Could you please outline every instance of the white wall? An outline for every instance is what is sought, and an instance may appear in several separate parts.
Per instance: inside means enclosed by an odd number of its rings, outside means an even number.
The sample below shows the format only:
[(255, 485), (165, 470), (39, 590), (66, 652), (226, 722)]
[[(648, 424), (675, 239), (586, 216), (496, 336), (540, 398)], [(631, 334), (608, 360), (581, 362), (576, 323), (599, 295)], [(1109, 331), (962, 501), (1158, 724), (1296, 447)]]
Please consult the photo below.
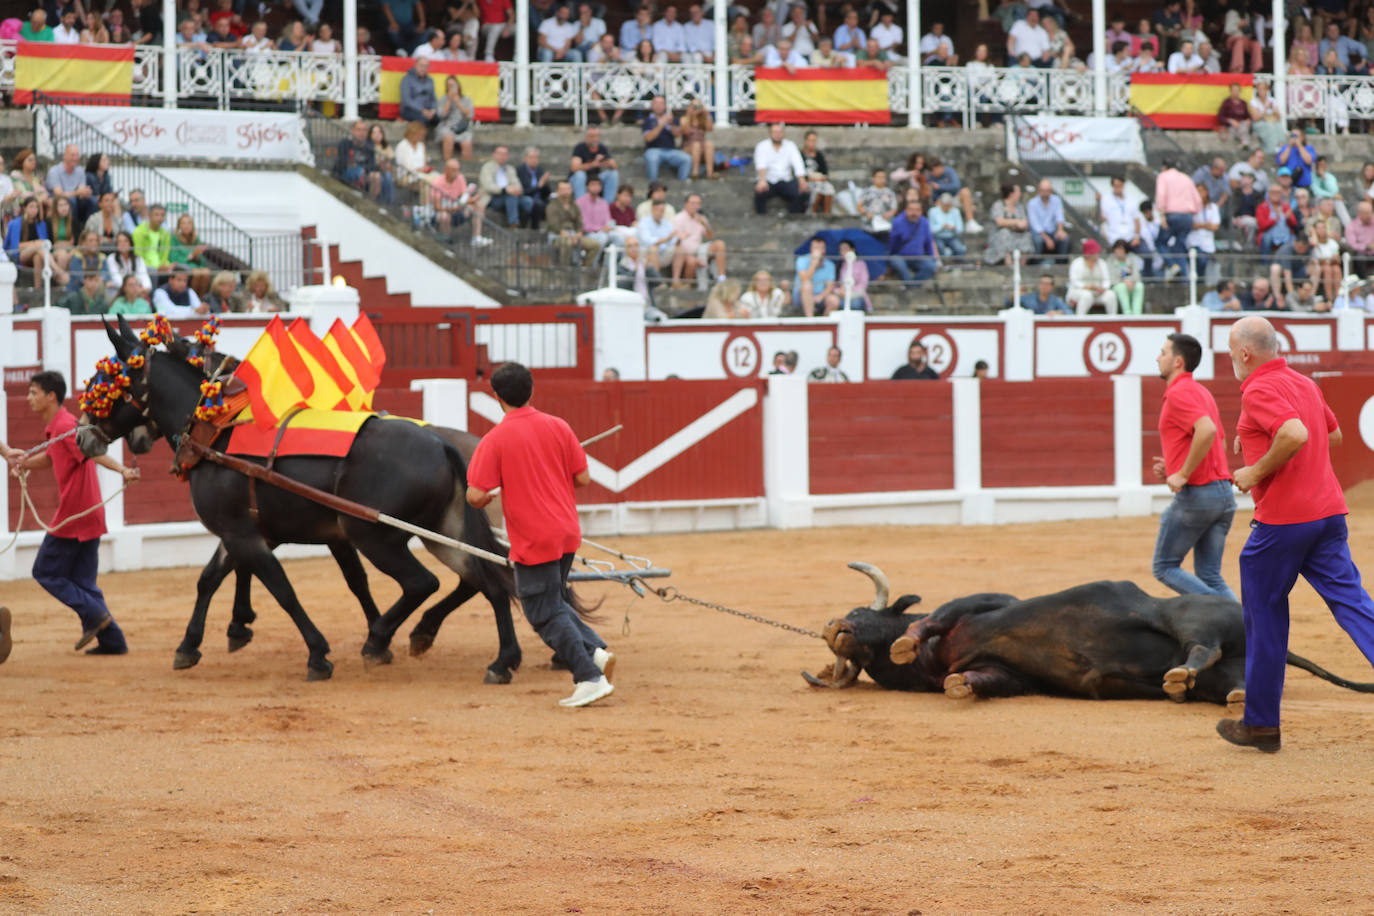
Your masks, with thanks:
[[(163, 170), (169, 179), (179, 184), (236, 225), (249, 232), (283, 232), (313, 226), (332, 243), (337, 243), (343, 259), (362, 262), (365, 276), (385, 276), (390, 293), (409, 293), (416, 307), (495, 306), (499, 303), (373, 224), (369, 219), (293, 171), (233, 171), (183, 168)], [(372, 206), (360, 197), (360, 206)]]

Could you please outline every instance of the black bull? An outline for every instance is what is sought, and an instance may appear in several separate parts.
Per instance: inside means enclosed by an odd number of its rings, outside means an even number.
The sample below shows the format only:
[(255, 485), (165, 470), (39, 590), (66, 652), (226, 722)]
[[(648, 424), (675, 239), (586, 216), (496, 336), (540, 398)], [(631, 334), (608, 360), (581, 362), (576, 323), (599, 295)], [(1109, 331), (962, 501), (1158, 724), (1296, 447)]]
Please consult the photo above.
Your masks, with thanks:
[[(1102, 699), (1150, 699), (1197, 700), (1221, 704), (1244, 701), (1245, 634), (1240, 604), (1217, 596), (1150, 597), (1132, 582), (1099, 581), (1023, 601), (1007, 594), (978, 594), (950, 601), (929, 615), (903, 613), (921, 598), (908, 594), (889, 605), (887, 578), (875, 566), (851, 563), (875, 582), (875, 602), (827, 625), (823, 635), (836, 658), (830, 678), (802, 674), (813, 686), (848, 687), (864, 670), (883, 688), (913, 691), (943, 691), (952, 698), (1050, 694)], [(1290, 652), (1288, 663), (1351, 690), (1374, 693), (1374, 684), (1349, 682)]]

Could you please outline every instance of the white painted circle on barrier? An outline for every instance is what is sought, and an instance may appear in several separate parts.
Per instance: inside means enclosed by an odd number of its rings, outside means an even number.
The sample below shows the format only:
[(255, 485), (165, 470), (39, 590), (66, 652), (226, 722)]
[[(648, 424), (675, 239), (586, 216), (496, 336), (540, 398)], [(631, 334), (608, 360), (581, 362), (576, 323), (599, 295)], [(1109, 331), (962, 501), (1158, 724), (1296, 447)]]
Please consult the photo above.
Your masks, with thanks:
[(745, 378), (759, 376), (761, 367), (761, 348), (759, 343), (750, 333), (736, 333), (727, 338), (722, 350), (722, 363), (728, 377)]
[(1374, 450), (1374, 397), (1370, 397), (1361, 408), (1358, 419), (1358, 425), (1360, 436), (1364, 443), (1369, 449)]
[(1096, 374), (1110, 375), (1120, 371), (1129, 363), (1130, 351), (1128, 342), (1122, 335), (1114, 331), (1104, 330), (1090, 336), (1085, 345), (1084, 356), (1090, 371)]
[(920, 335), (920, 342), (926, 349), (928, 366), (943, 377), (947, 375), (957, 363), (957, 349), (951, 338), (943, 333), (936, 332)]

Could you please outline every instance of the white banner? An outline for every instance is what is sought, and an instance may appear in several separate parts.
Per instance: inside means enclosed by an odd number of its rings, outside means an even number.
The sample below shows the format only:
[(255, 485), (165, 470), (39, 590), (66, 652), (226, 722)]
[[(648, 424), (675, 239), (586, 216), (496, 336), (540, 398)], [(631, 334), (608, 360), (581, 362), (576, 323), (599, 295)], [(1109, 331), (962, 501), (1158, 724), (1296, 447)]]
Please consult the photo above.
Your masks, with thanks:
[(1053, 158), (1055, 154), (1068, 161), (1103, 162), (1146, 162), (1138, 122), (1133, 118), (1106, 118), (1059, 116), (1028, 116), (1008, 120), (1008, 158), (1014, 161)]
[[(96, 106), (68, 106), (64, 109), (135, 155), (183, 159), (204, 159), (294, 162), (305, 160), (301, 118), (293, 114)], [(66, 138), (59, 124), (54, 141), (59, 149), (70, 141), (81, 145), (79, 138)]]

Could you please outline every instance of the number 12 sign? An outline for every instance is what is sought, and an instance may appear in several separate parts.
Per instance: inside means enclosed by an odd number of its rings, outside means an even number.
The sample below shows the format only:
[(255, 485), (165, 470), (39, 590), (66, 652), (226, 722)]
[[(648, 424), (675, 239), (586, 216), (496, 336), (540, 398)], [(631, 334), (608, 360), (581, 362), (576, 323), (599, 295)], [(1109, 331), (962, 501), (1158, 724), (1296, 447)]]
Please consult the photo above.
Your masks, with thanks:
[(722, 350), (722, 363), (727, 376), (735, 378), (757, 377), (760, 373), (762, 360), (762, 352), (759, 342), (749, 333), (737, 333), (727, 337)]

